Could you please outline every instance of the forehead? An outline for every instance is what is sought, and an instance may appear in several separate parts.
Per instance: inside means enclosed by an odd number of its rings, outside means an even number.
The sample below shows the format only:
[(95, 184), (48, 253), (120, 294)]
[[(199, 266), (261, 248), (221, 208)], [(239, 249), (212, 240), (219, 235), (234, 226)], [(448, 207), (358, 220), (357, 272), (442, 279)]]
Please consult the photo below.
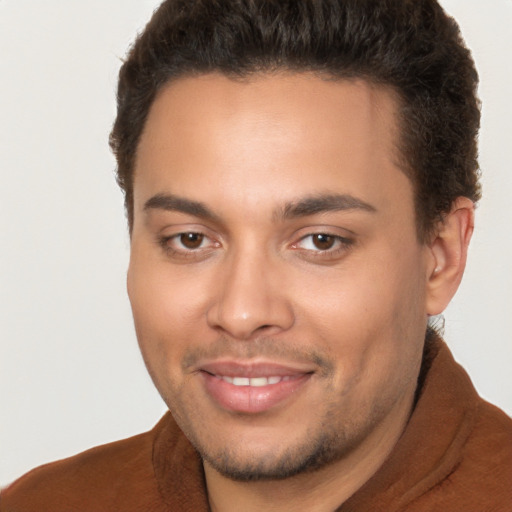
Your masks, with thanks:
[[(369, 198), (382, 195), (384, 182), (404, 179), (396, 163), (397, 130), (396, 125), (397, 99), (391, 90), (359, 80), (329, 80), (310, 74), (279, 73), (255, 75), (243, 80), (234, 80), (219, 74), (182, 78), (163, 88), (152, 105), (138, 149), (134, 176), (135, 210), (151, 195), (168, 192), (189, 197), (192, 192), (200, 201), (221, 199), (227, 188), (240, 191), (246, 205), (259, 202), (263, 194), (278, 201), (284, 188), (291, 195), (336, 191)], [(392, 182), (388, 187), (390, 194), (393, 190)]]

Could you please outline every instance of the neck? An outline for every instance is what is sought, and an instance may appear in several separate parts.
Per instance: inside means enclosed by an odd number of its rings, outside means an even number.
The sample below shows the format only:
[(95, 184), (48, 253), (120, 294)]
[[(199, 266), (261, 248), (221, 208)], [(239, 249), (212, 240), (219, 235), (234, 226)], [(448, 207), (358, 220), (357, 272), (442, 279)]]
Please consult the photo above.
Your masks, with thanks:
[(234, 481), (222, 475), (205, 462), (204, 467), (211, 512), (259, 512), (263, 509), (267, 512), (277, 511), (282, 512), (305, 510), (312, 512), (331, 512), (343, 503), (368, 481), (384, 462), (396, 444), (407, 423), (413, 403), (413, 396), (409, 394), (397, 403), (393, 411), (385, 417), (359, 445), (341, 459), (313, 472), (303, 473), (287, 479), (249, 482)]

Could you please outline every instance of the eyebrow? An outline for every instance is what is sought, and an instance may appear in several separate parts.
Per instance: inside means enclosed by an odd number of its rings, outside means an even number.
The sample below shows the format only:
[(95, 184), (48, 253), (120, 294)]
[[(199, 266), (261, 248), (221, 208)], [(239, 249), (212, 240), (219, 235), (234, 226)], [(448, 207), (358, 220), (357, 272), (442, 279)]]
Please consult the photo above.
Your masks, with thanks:
[(360, 199), (348, 194), (327, 194), (325, 195), (317, 195), (308, 197), (295, 201), (287, 203), (281, 210), (277, 212), (277, 217), (285, 220), (313, 215), (326, 212), (353, 210), (359, 210), (371, 213), (376, 213), (377, 209), (370, 204)]
[[(353, 210), (359, 210), (374, 213), (378, 210), (370, 204), (349, 194), (326, 194), (306, 197), (299, 200), (286, 203), (282, 208), (277, 209), (274, 213), (274, 220), (288, 220), (296, 218), (304, 217), (326, 212)], [(209, 220), (219, 220), (218, 216), (215, 214), (203, 203), (171, 194), (157, 194), (146, 201), (143, 210), (146, 211), (154, 209), (159, 209), (167, 211), (177, 211), (197, 217)]]
[(144, 211), (155, 209), (161, 209), (167, 211), (177, 211), (197, 217), (212, 220), (216, 220), (219, 218), (207, 207), (202, 203), (197, 201), (191, 200), (171, 194), (157, 194), (146, 201), (144, 205)]

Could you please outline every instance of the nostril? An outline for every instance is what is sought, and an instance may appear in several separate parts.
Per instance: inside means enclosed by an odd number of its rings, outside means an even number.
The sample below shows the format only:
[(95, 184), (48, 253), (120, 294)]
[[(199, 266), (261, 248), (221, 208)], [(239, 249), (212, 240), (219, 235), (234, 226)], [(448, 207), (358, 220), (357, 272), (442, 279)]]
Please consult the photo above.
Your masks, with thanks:
[(294, 323), (293, 313), (287, 299), (261, 283), (249, 283), (239, 279), (235, 281), (236, 275), (232, 275), (218, 295), (214, 297), (206, 312), (209, 327), (226, 333), (234, 339), (243, 340), (248, 340), (260, 335), (273, 335), (282, 330), (286, 330)]
[(277, 327), (271, 324), (265, 324), (260, 326), (253, 331), (256, 333), (267, 333), (267, 335), (269, 331), (272, 331)]

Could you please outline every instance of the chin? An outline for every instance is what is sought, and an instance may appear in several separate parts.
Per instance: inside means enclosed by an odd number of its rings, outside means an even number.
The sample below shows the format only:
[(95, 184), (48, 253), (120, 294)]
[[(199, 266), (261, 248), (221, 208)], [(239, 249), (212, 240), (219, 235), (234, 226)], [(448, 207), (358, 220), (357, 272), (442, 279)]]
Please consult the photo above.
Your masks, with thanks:
[(271, 454), (265, 456), (261, 454), (241, 457), (227, 450), (215, 456), (206, 453), (202, 454), (205, 461), (218, 472), (229, 479), (242, 482), (286, 479), (302, 473), (316, 470), (327, 465), (337, 459), (340, 455), (334, 450), (330, 440), (321, 440), (314, 445), (305, 447), (303, 446), (289, 449), (278, 456)]
[(241, 442), (232, 446), (213, 447), (205, 443), (197, 442), (197, 435), (187, 436), (205, 461), (216, 471), (229, 479), (242, 482), (257, 481), (279, 480), (289, 478), (304, 473), (315, 471), (331, 464), (343, 458), (359, 444), (362, 436), (347, 436), (343, 427), (329, 430), (322, 430), (318, 433), (306, 433), (298, 440), (286, 447), (281, 443), (275, 447), (271, 440), (260, 442), (250, 448), (250, 442)]

